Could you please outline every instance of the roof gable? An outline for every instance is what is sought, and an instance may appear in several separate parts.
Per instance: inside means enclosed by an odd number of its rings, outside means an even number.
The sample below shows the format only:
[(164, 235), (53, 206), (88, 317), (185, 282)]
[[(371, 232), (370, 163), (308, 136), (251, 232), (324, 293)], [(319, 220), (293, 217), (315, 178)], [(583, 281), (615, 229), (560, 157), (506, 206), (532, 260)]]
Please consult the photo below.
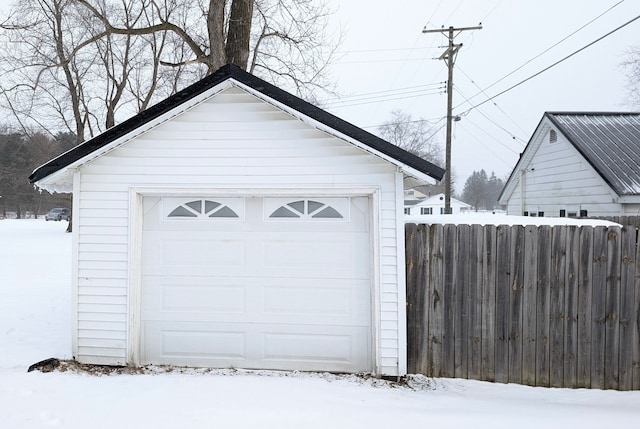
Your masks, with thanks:
[(207, 77), (116, 126), (62, 154), (36, 169), (29, 178), (31, 182), (35, 183), (54, 174), (58, 174), (74, 164), (92, 156), (97, 156), (111, 144), (136, 132), (167, 115), (179, 107), (185, 105), (228, 81), (246, 89), (265, 100), (296, 114), (313, 124), (327, 131), (333, 131), (337, 135), (401, 167), (410, 174), (441, 180), (444, 174), (443, 169), (392, 144), (333, 115), (299, 98), (256, 77), (234, 65), (226, 65)]
[(602, 112), (545, 112), (504, 186), (499, 200), (503, 205), (515, 188), (519, 178), (515, 173), (525, 168), (531, 163), (541, 141), (541, 135), (548, 132), (550, 126), (560, 132), (611, 189), (615, 193), (620, 196), (640, 195), (640, 125), (640, 113)]

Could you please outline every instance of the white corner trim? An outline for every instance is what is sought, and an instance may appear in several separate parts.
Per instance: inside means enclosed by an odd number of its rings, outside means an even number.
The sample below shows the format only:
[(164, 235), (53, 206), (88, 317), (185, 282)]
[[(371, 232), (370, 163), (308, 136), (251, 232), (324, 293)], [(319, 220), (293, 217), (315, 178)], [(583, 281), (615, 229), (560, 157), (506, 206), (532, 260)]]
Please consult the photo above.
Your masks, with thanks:
[(129, 229), (128, 280), (128, 291), (127, 348), (126, 354), (127, 358), (127, 365), (137, 367), (140, 365), (141, 326), (141, 287), (142, 273), (141, 269), (143, 212), (143, 194), (139, 192), (135, 189), (131, 187), (129, 198)]
[(74, 359), (78, 359), (79, 315), (79, 259), (79, 233), (80, 225), (79, 221), (80, 203), (80, 172), (76, 169), (73, 174), (73, 189), (78, 190), (72, 193), (72, 245), (71, 268), (72, 272), (71, 279), (71, 294), (72, 318), (71, 323), (72, 335), (71, 339), (72, 345), (72, 355)]
[(406, 293), (406, 272), (405, 231), (404, 210), (404, 198), (403, 176), (401, 172), (396, 172), (395, 176), (396, 216), (397, 242), (397, 274), (398, 284), (397, 288), (398, 294), (398, 359), (398, 376), (404, 376), (407, 372), (407, 329), (406, 304), (407, 300)]
[(370, 261), (372, 269), (372, 281), (373, 283), (371, 300), (372, 322), (372, 338), (371, 351), (374, 367), (374, 375), (382, 375), (381, 336), (381, 318), (382, 314), (381, 310), (382, 292), (381, 276), (382, 268), (382, 225), (380, 217), (380, 207), (381, 191), (378, 187), (370, 193), (371, 239), (371, 246), (373, 250), (372, 260)]

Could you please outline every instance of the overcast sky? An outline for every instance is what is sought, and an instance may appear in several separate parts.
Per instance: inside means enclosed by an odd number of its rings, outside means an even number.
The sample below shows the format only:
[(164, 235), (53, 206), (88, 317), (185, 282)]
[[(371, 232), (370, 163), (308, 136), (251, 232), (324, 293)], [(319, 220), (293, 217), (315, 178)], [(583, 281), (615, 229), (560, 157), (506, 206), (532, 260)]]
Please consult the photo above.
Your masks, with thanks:
[[(448, 70), (444, 62), (436, 59), (443, 53), (448, 40), (439, 33), (422, 33), (423, 28), (473, 27), (482, 22), (483, 30), (459, 32), (454, 42), (463, 44), (456, 61), (454, 76), (454, 115), (460, 115), (461, 120), (454, 123), (452, 164), (456, 190), (460, 193), (467, 178), (474, 171), (483, 169), (502, 178), (509, 174), (545, 111), (636, 111), (640, 108), (626, 103), (626, 78), (621, 64), (632, 45), (640, 46), (640, 19), (529, 81), (474, 109), (470, 108), (524, 80), (640, 15), (640, 0), (395, 0), (391, 5), (383, 1), (360, 0), (327, 0), (336, 10), (330, 30), (342, 28), (346, 34), (339, 58), (332, 69), (342, 99), (326, 100), (325, 108), (340, 117), (370, 131), (390, 118), (391, 111), (401, 109), (414, 117), (430, 120), (443, 149), (445, 141), (446, 96), (444, 89)], [(0, 10), (6, 10), (10, 0), (0, 0)]]
[[(402, 109), (416, 118), (432, 120), (434, 130), (443, 127), (436, 135), (444, 147), (447, 97), (443, 89), (447, 74), (445, 62), (437, 59), (444, 51), (447, 39), (438, 33), (422, 33), (423, 28), (473, 27), (482, 22), (483, 30), (461, 32), (454, 40), (463, 44), (456, 61), (454, 75), (454, 115), (461, 115), (461, 120), (453, 125), (452, 163), (456, 189), (461, 192), (467, 177), (475, 170), (494, 171), (501, 179), (509, 174), (545, 111), (638, 111), (638, 107), (626, 103), (626, 78), (621, 65), (630, 46), (640, 46), (640, 19), (522, 85), (470, 111), (471, 107), (533, 75), (639, 15), (640, 0), (396, 0), (391, 7), (385, 3), (366, 0), (329, 0), (338, 9), (333, 22), (346, 30), (346, 38), (340, 50), (343, 55), (333, 68), (340, 92), (348, 96), (339, 101), (330, 100), (327, 107), (331, 112), (369, 131), (389, 118), (391, 110)], [(525, 66), (493, 86), (491, 85), (528, 62)], [(592, 20), (588, 26), (567, 38)]]

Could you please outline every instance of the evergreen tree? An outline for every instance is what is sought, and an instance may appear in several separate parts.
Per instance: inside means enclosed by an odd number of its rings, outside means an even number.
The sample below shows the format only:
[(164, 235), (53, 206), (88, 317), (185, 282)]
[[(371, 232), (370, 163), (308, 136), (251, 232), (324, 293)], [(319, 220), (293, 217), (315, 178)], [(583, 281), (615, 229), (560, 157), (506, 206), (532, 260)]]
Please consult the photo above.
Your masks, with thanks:
[(497, 177), (493, 171), (489, 177), (484, 169), (478, 171), (474, 171), (465, 183), (461, 198), (464, 201), (473, 206), (474, 210), (493, 210), (498, 207), (498, 198), (504, 185), (503, 181)]

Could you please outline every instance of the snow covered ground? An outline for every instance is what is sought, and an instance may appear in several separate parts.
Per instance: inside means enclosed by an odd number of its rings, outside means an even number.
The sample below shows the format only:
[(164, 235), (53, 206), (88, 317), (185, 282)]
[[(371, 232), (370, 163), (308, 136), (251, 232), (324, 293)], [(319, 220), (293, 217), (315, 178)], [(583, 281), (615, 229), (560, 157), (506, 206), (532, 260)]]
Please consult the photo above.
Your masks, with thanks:
[(149, 374), (93, 375), (73, 372), (27, 373), (27, 368), (36, 361), (51, 357), (71, 358), (70, 323), (70, 262), (71, 236), (65, 233), (66, 222), (46, 222), (42, 220), (0, 220), (0, 429), (35, 428), (133, 428), (137, 429), (259, 428), (450, 428), (632, 428), (640, 428), (640, 392), (629, 392), (535, 388), (461, 380), (415, 377), (409, 386), (350, 376), (272, 372), (183, 370), (166, 373), (159, 369)]

